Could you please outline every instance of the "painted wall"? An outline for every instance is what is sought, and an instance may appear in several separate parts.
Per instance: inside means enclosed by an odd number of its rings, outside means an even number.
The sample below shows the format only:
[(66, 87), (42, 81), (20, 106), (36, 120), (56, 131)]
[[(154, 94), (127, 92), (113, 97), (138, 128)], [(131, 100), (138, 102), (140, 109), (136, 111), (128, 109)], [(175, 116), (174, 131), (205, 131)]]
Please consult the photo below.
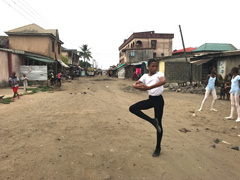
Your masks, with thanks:
[[(16, 36), (10, 35), (9, 38), (9, 48), (12, 49), (18, 50), (22, 50), (35, 53), (41, 54), (52, 58), (53, 59), (61, 59), (61, 47), (60, 49), (60, 53), (58, 53), (58, 43), (56, 39), (55, 40), (49, 36)], [(52, 50), (52, 41), (54, 41), (54, 53)]]
[[(8, 56), (8, 52), (2, 51), (0, 51), (0, 87), (4, 87), (8, 86), (9, 74)], [(22, 65), (22, 59), (20, 55), (12, 53), (10, 53), (12, 57), (12, 71), (15, 71), (17, 76), (20, 77), (20, 65)]]
[(8, 86), (9, 73), (8, 70), (8, 53), (3, 51), (0, 51), (0, 87), (3, 87)]

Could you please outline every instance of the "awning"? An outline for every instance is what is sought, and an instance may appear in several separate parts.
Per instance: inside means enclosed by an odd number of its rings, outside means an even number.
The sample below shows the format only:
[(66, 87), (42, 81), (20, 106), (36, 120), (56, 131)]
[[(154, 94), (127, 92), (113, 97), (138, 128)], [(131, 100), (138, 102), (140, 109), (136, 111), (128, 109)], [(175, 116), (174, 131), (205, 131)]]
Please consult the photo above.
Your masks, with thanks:
[(202, 59), (189, 62), (198, 66), (199, 65), (201, 65), (208, 62), (214, 58), (211, 58), (207, 59)]
[(132, 63), (130, 64), (132, 65), (141, 65), (143, 63), (147, 64), (147, 61), (140, 61), (142, 62)]
[(122, 64), (118, 66), (117, 69), (118, 69), (125, 65), (126, 64)]
[(51, 59), (47, 59), (38, 57), (30, 56), (25, 56), (31, 59), (43, 62), (50, 63), (55, 63), (56, 61)]
[(62, 60), (57, 60), (61, 65), (62, 67), (69, 68), (69, 66), (65, 64)]

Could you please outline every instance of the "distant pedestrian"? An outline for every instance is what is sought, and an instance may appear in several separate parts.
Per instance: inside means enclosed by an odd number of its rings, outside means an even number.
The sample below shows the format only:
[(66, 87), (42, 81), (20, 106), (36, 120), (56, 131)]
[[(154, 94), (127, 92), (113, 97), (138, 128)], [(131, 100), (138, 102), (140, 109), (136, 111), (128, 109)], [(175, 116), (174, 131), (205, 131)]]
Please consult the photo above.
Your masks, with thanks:
[(61, 86), (61, 82), (62, 74), (60, 71), (57, 75), (57, 82), (59, 85), (60, 86)]
[(197, 111), (202, 111), (203, 106), (210, 93), (212, 94), (213, 98), (212, 104), (210, 110), (211, 111), (217, 111), (214, 107), (215, 103), (217, 99), (217, 96), (215, 87), (217, 83), (216, 73), (216, 69), (215, 67), (211, 67), (210, 70), (210, 74), (208, 75), (207, 76), (205, 83), (207, 84), (206, 89), (205, 96), (202, 102), (200, 109)]
[(15, 98), (17, 95), (18, 99), (20, 99), (20, 95), (18, 93), (19, 82), (19, 78), (17, 77), (15, 72), (12, 72), (12, 75), (9, 79), (9, 84), (12, 88), (13, 90), (13, 94), (14, 92), (12, 100), (15, 100)]
[(225, 119), (233, 119), (234, 112), (235, 106), (237, 111), (238, 117), (238, 119), (237, 117), (236, 122), (240, 122), (240, 108), (239, 101), (240, 89), (239, 84), (240, 86), (240, 76), (238, 74), (238, 69), (239, 68), (236, 67), (232, 68), (231, 72), (232, 76), (231, 85), (230, 95), (231, 103), (231, 112), (229, 117), (225, 117)]
[(23, 77), (20, 79), (23, 81), (24, 91), (26, 92), (27, 91), (28, 81), (28, 77), (27, 79), (26, 74), (23, 74)]
[(226, 75), (224, 80), (225, 84), (225, 91), (224, 91), (227, 97), (228, 102), (230, 99), (230, 92), (229, 94), (231, 87), (231, 80), (232, 76), (230, 72), (229, 74)]
[(221, 89), (220, 90), (220, 100), (225, 100), (225, 82), (222, 76), (220, 74), (219, 77), (219, 84)]
[(55, 77), (54, 72), (51, 72), (50, 75), (50, 82), (52, 86), (55, 84)]
[[(162, 96), (163, 90), (164, 90), (163, 86), (165, 83), (165, 79), (163, 73), (157, 71), (158, 64), (156, 60), (152, 59), (151, 58), (148, 62), (148, 64), (149, 74), (145, 74), (141, 77), (142, 78), (135, 83), (134, 83), (133, 87), (140, 90), (144, 91), (148, 91), (149, 97), (149, 99), (142, 101), (139, 102), (133, 105), (129, 108), (129, 111), (152, 124), (156, 129), (157, 133), (157, 143), (156, 148), (152, 156), (155, 157), (159, 156), (161, 151), (161, 142), (163, 134), (162, 122), (162, 118), (164, 105), (164, 100)], [(149, 116), (142, 112), (142, 110), (146, 110), (151, 108), (154, 108), (154, 114), (155, 114), (154, 118), (149, 117)]]

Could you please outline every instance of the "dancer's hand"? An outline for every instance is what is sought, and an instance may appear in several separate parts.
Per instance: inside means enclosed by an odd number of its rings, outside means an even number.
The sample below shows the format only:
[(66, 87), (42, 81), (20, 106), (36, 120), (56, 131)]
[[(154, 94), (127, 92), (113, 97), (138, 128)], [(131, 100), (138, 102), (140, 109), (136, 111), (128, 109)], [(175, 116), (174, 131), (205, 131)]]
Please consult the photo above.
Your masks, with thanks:
[(136, 89), (138, 89), (142, 91), (146, 91), (150, 89), (150, 87), (143, 84), (139, 85), (138, 86), (137, 84)]

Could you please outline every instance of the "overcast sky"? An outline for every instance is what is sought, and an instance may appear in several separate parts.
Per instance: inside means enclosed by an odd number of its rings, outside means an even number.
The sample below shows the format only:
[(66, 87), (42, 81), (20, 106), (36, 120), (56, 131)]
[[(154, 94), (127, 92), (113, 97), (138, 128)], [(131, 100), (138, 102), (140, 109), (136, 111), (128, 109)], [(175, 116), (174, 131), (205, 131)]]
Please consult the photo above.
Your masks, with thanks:
[(166, 0), (83, 0), (69, 0), (65, 1), (57, 0), (0, 0), (0, 5), (1, 9), (0, 14), (1, 19), (0, 24), (0, 35), (5, 35), (5, 31), (29, 24), (35, 23), (46, 29), (58, 29), (60, 38), (64, 43), (63, 47), (76, 49), (83, 44), (88, 44), (91, 48), (94, 59), (98, 62), (100, 67), (107, 68), (111, 65), (118, 64), (119, 58), (118, 47), (122, 44), (124, 39), (128, 38), (133, 32), (150, 31), (154, 30), (157, 33), (174, 33), (175, 37), (173, 40), (173, 49), (182, 49), (182, 45), (178, 27), (179, 23), (182, 27), (186, 47), (197, 47), (204, 43), (230, 43), (239, 49), (240, 47), (240, 12), (239, 10), (240, 4), (239, 0)]

